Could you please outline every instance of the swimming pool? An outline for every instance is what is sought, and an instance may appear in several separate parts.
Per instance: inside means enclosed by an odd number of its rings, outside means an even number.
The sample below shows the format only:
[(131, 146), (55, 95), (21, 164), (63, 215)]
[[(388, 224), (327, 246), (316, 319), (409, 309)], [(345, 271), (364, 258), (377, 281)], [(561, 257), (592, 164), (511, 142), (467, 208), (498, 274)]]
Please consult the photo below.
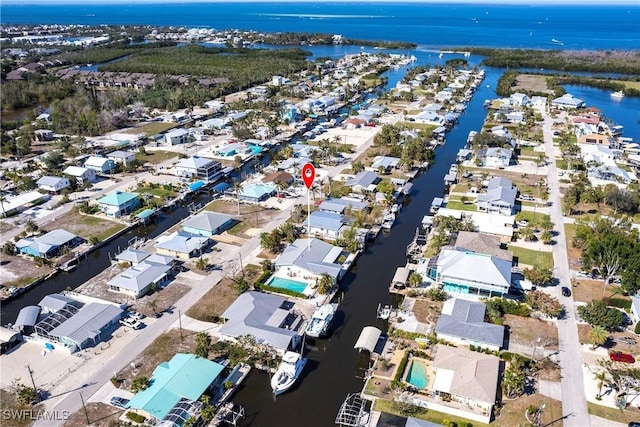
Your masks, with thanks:
[(294, 291), (299, 293), (303, 293), (307, 286), (307, 283), (273, 276), (267, 283), (267, 285), (278, 288)]
[(425, 389), (428, 383), (428, 380), (426, 372), (426, 367), (423, 363), (416, 361), (412, 361), (409, 371), (406, 377), (406, 381), (412, 385), (420, 389)]

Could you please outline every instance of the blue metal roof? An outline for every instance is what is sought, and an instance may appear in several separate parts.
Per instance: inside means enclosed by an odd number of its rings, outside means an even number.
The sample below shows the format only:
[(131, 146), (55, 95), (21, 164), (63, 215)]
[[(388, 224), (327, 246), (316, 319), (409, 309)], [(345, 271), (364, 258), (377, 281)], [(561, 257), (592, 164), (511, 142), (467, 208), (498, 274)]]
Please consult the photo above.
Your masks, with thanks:
[(196, 191), (204, 186), (206, 184), (202, 181), (197, 181), (189, 185), (189, 189), (192, 191)]
[(214, 191), (220, 193), (221, 193), (228, 189), (231, 186), (227, 183), (223, 182), (216, 184), (213, 188)]

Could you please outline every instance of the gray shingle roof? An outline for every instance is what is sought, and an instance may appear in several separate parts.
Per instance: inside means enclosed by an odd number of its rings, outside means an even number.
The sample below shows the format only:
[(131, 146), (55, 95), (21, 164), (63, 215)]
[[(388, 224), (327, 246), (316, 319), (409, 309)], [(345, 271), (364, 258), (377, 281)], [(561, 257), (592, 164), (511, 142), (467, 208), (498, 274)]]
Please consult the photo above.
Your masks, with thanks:
[(259, 341), (263, 341), (279, 349), (286, 350), (292, 339), (297, 334), (293, 331), (281, 328), (276, 325), (275, 319), (281, 317), (283, 311), (281, 307), (285, 299), (279, 296), (252, 291), (241, 294), (221, 316), (227, 320), (220, 329), (219, 333), (232, 337), (239, 337), (245, 335), (252, 335)]
[(328, 274), (335, 279), (341, 270), (341, 266), (333, 263), (341, 253), (343, 249), (314, 238), (309, 243), (309, 239), (298, 239), (287, 247), (279, 257), (275, 261), (276, 267), (295, 265), (296, 266), (310, 271), (315, 274)]
[(512, 261), (513, 259), (513, 252), (501, 248), (501, 242), (499, 237), (483, 233), (479, 233), (466, 231), (459, 231), (454, 246), (457, 248), (462, 248), (469, 251), (495, 256), (501, 259)]
[(364, 171), (359, 173), (352, 178), (347, 180), (345, 183), (346, 186), (354, 186), (358, 185), (364, 188), (366, 188), (376, 183), (379, 179), (378, 175), (374, 172), (370, 171)]
[(474, 342), (495, 346), (502, 347), (504, 338), (504, 326), (485, 323), (484, 319), (486, 307), (483, 303), (470, 301), (459, 299), (454, 299), (446, 302), (435, 328), (436, 334), (443, 334), (459, 338), (463, 338), (473, 343)]

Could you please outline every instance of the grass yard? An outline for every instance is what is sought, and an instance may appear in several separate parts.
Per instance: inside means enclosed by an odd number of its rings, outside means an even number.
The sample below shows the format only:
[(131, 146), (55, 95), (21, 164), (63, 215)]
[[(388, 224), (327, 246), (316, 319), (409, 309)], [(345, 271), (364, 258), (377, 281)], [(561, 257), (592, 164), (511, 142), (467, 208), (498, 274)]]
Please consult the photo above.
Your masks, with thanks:
[(450, 198), (446, 205), (446, 208), (451, 209), (455, 209), (465, 211), (469, 211), (476, 212), (477, 208), (475, 204), (469, 203), (463, 203), (462, 201), (458, 200), (452, 200)]
[(528, 223), (533, 225), (540, 224), (545, 218), (549, 218), (549, 215), (544, 213), (527, 211), (521, 211), (516, 214), (516, 220), (519, 221), (523, 220), (528, 222)]
[(102, 241), (126, 227), (125, 225), (100, 217), (81, 214), (75, 211), (71, 211), (57, 218), (51, 223), (51, 227), (62, 228), (88, 240), (93, 235)]
[(629, 88), (633, 89), (640, 90), (640, 82), (638, 81), (615, 80), (614, 80), (610, 81), (613, 83), (617, 83), (624, 84), (625, 88)]
[(401, 416), (405, 416), (410, 415), (416, 418), (433, 422), (441, 425), (445, 425), (443, 421), (448, 420), (454, 422), (458, 425), (462, 425), (465, 423), (474, 427), (483, 426), (488, 426), (488, 424), (481, 423), (474, 421), (473, 422), (467, 419), (431, 410), (416, 407), (416, 413), (407, 414), (401, 412), (400, 408), (390, 400), (382, 399), (376, 399), (373, 409), (375, 411), (381, 411)]
[(576, 224), (572, 223), (565, 223), (564, 226), (565, 236), (566, 240), (566, 244), (570, 267), (574, 269), (579, 269), (579, 262), (581, 259), (581, 255), (582, 251), (578, 248), (574, 247), (571, 243), (575, 235), (576, 231)]
[(162, 163), (168, 160), (178, 157), (178, 153), (170, 151), (160, 150), (156, 150), (152, 151), (148, 149), (144, 154), (136, 153), (136, 159), (144, 164), (145, 163), (157, 164)]
[(607, 419), (615, 421), (619, 423), (627, 423), (637, 421), (640, 419), (640, 410), (635, 407), (630, 407), (629, 409), (622, 411), (618, 409), (607, 407), (590, 402), (587, 402), (588, 409), (588, 413)]
[(124, 410), (99, 402), (90, 402), (85, 404), (86, 410), (86, 415), (83, 409), (81, 409), (70, 415), (69, 419), (65, 421), (64, 426), (67, 427), (83, 427), (87, 425), (87, 416), (92, 426), (102, 426), (106, 427), (108, 426), (117, 425), (119, 417), (123, 414)]
[(213, 322), (217, 321), (219, 316), (235, 301), (238, 296), (237, 291), (232, 287), (233, 283), (229, 278), (224, 278), (203, 296), (197, 303), (187, 310), (186, 315), (195, 319), (208, 322)]
[(137, 127), (132, 128), (122, 132), (128, 134), (137, 134), (144, 133), (149, 136), (159, 134), (180, 126), (180, 124), (176, 123), (154, 122), (149, 122)]
[[(539, 406), (543, 403), (546, 405), (541, 418), (541, 425), (546, 426), (554, 425), (563, 416), (562, 409), (562, 402), (539, 394), (533, 394), (531, 395), (524, 395), (514, 400), (503, 400), (504, 406), (500, 412), (500, 414), (491, 424), (491, 426), (504, 427), (510, 427), (524, 425), (528, 425), (525, 415), (527, 408), (532, 405)], [(474, 427), (477, 424), (473, 423)]]
[(526, 264), (532, 266), (537, 265), (543, 268), (553, 268), (553, 258), (551, 252), (546, 252), (527, 249), (511, 245), (507, 248), (514, 253), (514, 257), (518, 258), (518, 265)]
[(170, 189), (166, 188), (162, 186), (155, 187), (153, 188), (147, 185), (147, 186), (141, 188), (137, 188), (134, 192), (141, 195), (146, 193), (163, 200), (165, 199), (169, 199), (173, 198), (177, 195), (177, 191), (172, 188)]
[(400, 123), (401, 126), (408, 128), (423, 130), (428, 130), (432, 131), (437, 128), (437, 127), (433, 125), (420, 123), (412, 122), (405, 121)]

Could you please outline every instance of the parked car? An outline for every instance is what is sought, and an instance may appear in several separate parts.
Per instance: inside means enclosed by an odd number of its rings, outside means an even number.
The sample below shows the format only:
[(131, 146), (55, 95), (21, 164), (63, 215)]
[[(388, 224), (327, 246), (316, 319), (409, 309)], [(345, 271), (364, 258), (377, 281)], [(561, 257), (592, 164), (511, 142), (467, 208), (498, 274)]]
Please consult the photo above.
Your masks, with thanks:
[(608, 355), (612, 361), (628, 363), (635, 363), (635, 358), (631, 355), (626, 353), (620, 352), (612, 352)]
[(136, 320), (140, 320), (144, 318), (146, 316), (143, 314), (135, 311), (131, 311), (128, 313), (128, 317)]
[(566, 297), (570, 297), (571, 295), (571, 290), (567, 287), (562, 287), (561, 292), (562, 290), (562, 295)]
[(122, 397), (115, 396), (110, 399), (110, 401), (111, 405), (123, 409), (125, 409), (127, 404), (129, 403), (129, 399), (122, 398)]

